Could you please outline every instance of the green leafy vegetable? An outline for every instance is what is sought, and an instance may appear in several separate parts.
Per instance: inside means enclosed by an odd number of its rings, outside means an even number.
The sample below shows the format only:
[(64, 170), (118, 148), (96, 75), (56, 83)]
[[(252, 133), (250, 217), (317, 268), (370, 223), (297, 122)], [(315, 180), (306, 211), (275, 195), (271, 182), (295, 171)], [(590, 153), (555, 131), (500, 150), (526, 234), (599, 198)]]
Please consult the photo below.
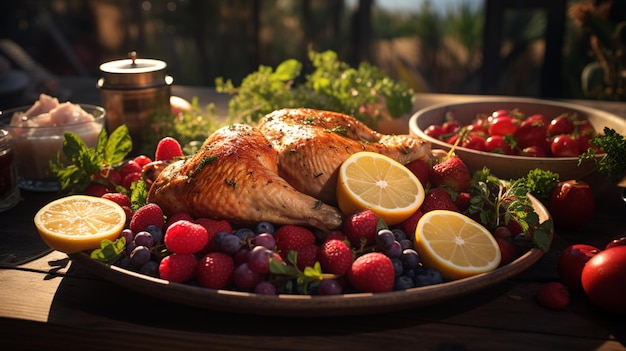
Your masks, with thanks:
[[(590, 139), (589, 144), (597, 148), (590, 148), (584, 153), (579, 156), (579, 166), (584, 159), (593, 159), (598, 163), (599, 167), (598, 172), (607, 175), (612, 181), (620, 181), (626, 174), (626, 141), (623, 136), (618, 133), (613, 129), (605, 127), (602, 134), (599, 134)], [(602, 153), (602, 157), (598, 159), (595, 156)]]
[(543, 203), (547, 204), (550, 198), (552, 191), (559, 182), (559, 174), (548, 170), (538, 169), (530, 170), (526, 177), (526, 186), (529, 192), (535, 196), (539, 200)]
[(216, 91), (233, 95), (229, 103), (229, 113), (231, 117), (247, 123), (255, 123), (263, 116), (277, 109), (305, 107), (341, 112), (355, 117), (371, 127), (386, 114), (392, 117), (399, 117), (411, 111), (413, 104), (413, 91), (402, 82), (395, 82), (381, 69), (365, 62), (354, 68), (348, 64), (339, 60), (337, 55), (334, 51), (316, 52), (310, 49), (309, 58), (314, 70), (304, 77), (304, 81), (298, 84), (303, 64), (293, 59), (287, 60), (278, 65), (275, 70), (267, 66), (260, 66), (257, 71), (250, 74), (243, 79), (238, 88), (231, 81), (220, 78), (216, 79)]
[(132, 206), (133, 213), (135, 211), (147, 203), (148, 188), (147, 185), (143, 179), (139, 179), (131, 184), (131, 193), (130, 197)]
[(122, 162), (132, 149), (132, 141), (126, 125), (121, 125), (108, 136), (107, 131), (103, 128), (98, 137), (96, 148), (89, 148), (80, 138), (77, 134), (70, 132), (65, 132), (62, 150), (63, 158), (60, 151), (54, 159), (50, 161), (50, 170), (56, 177), (59, 183), (61, 192), (72, 193), (83, 191), (89, 184), (93, 176), (106, 167), (111, 167), (117, 163)]
[(273, 282), (286, 287), (289, 291), (295, 282), (297, 292), (301, 294), (309, 294), (309, 290), (319, 284), (324, 279), (333, 279), (338, 277), (332, 274), (323, 273), (319, 262), (316, 262), (313, 267), (307, 267), (302, 271), (297, 268), (297, 251), (290, 251), (287, 256), (287, 263), (278, 260), (273, 258), (270, 259), (270, 271), (273, 275), (272, 280)]
[(514, 221), (519, 225), (523, 232), (531, 236), (530, 239), (534, 245), (545, 252), (549, 249), (549, 242), (551, 219), (540, 223), (539, 218), (528, 195), (530, 188), (528, 184), (528, 178), (524, 177), (508, 182), (503, 181), (491, 173), (489, 169), (485, 168), (483, 170), (477, 171), (473, 174), (470, 190), (472, 197), (466, 214), (473, 218), (477, 218), (486, 228), (492, 232), (499, 226), (506, 226), (510, 221)]

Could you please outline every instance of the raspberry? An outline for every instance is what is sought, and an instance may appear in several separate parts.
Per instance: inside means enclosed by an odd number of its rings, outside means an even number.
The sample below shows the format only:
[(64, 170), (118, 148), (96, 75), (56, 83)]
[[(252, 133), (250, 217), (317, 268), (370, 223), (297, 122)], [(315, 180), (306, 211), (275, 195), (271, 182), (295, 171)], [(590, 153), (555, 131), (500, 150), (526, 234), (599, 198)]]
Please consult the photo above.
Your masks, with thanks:
[(164, 243), (168, 250), (177, 253), (186, 254), (197, 253), (205, 247), (208, 241), (208, 234), (205, 228), (198, 224), (185, 220), (179, 220), (168, 227), (164, 237)]
[(149, 203), (136, 210), (132, 217), (130, 221), (130, 228), (133, 232), (137, 233), (146, 229), (150, 225), (154, 225), (160, 228), (162, 228), (164, 224), (164, 217), (162, 209), (158, 205), (154, 203)]
[[(375, 240), (376, 230), (379, 220), (376, 214), (371, 210), (363, 210), (347, 217), (344, 224), (344, 233), (353, 246), (357, 248), (362, 246), (363, 243), (366, 246), (374, 244)], [(364, 243), (360, 242), (363, 237)]]
[(313, 267), (317, 261), (318, 253), (318, 246), (314, 244), (310, 244), (299, 248), (296, 250), (297, 254), (297, 268), (303, 271), (307, 267)]
[(113, 193), (106, 193), (101, 196), (101, 197), (112, 201), (123, 207), (125, 206), (132, 207), (132, 204), (130, 199), (126, 194), (120, 193), (119, 192), (115, 193), (111, 192)]
[(305, 246), (315, 244), (316, 238), (313, 232), (306, 228), (295, 225), (284, 225), (276, 230), (275, 234), (276, 246), (278, 252), (284, 259), (291, 250), (297, 250)]
[(159, 274), (161, 278), (173, 282), (181, 283), (187, 281), (194, 277), (196, 273), (197, 263), (198, 261), (193, 254), (178, 254), (174, 253), (174, 254), (164, 257), (159, 264)]
[(537, 292), (535, 296), (538, 303), (545, 307), (556, 310), (560, 310), (565, 308), (569, 305), (570, 301), (569, 292), (567, 288), (560, 282), (549, 282), (541, 287)]
[(180, 220), (183, 220), (194, 221), (192, 216), (189, 213), (185, 212), (179, 212), (169, 216), (168, 217), (165, 224), (164, 230), (167, 230), (167, 227)]
[(197, 278), (201, 286), (212, 289), (220, 289), (226, 287), (232, 280), (232, 274), (234, 270), (234, 262), (232, 257), (224, 253), (216, 252), (211, 252), (206, 255), (198, 262), (197, 269)]
[(211, 246), (212, 239), (220, 232), (234, 233), (232, 227), (228, 221), (224, 220), (217, 220), (209, 218), (197, 218), (193, 220), (193, 222), (202, 226), (206, 229), (208, 236), (208, 240), (207, 244), (203, 250), (203, 252), (215, 251), (218, 249)]
[(155, 161), (168, 161), (183, 156), (183, 154), (181, 146), (177, 140), (171, 137), (165, 137), (160, 140), (157, 146), (155, 153)]
[(346, 273), (352, 265), (353, 259), (351, 250), (345, 242), (340, 240), (332, 239), (323, 243), (319, 251), (318, 256), (323, 272), (327, 273), (338, 274), (340, 275)]
[(126, 174), (123, 179), (121, 185), (126, 189), (130, 190), (131, 188), (132, 183), (133, 183), (141, 179), (142, 179), (142, 173), (140, 172), (131, 172), (133, 173)]
[(149, 157), (145, 155), (138, 155), (132, 160), (136, 163), (142, 167), (152, 162), (152, 159)]
[(395, 273), (393, 264), (390, 258), (379, 252), (370, 252), (358, 257), (352, 264), (348, 272), (348, 278), (351, 285), (361, 292), (385, 292), (392, 291), (395, 279), (394, 276)]
[(123, 178), (125, 178), (128, 174), (135, 173), (140, 173), (141, 175), (142, 170), (142, 166), (134, 161), (135, 160), (130, 160), (126, 162), (125, 162), (119, 170), (122, 177)]

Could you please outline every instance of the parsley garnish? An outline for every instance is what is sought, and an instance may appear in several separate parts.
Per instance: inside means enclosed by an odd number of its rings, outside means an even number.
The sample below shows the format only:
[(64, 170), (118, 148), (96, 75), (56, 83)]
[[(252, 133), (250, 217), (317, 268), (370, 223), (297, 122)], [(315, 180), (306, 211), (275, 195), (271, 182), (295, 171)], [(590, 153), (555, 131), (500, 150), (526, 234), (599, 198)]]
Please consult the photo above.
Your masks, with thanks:
[[(583, 160), (591, 158), (595, 160), (599, 166), (598, 172), (608, 176), (612, 181), (620, 181), (626, 174), (626, 141), (623, 136), (618, 133), (613, 129), (605, 126), (603, 134), (599, 134), (593, 137), (589, 140), (589, 144), (597, 148), (589, 148), (586, 152), (579, 156), (579, 166)], [(597, 160), (595, 156), (603, 153), (603, 155)]]

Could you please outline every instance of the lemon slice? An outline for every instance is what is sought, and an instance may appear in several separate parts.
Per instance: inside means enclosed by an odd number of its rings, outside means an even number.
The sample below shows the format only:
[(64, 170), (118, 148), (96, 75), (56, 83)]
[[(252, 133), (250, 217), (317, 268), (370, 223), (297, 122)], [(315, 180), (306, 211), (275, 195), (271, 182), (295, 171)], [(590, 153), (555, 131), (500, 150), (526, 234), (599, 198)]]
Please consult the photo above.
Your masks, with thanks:
[(67, 253), (76, 253), (81, 251), (99, 248), (101, 240), (105, 239), (114, 240), (118, 238), (126, 223), (126, 216), (122, 207), (110, 200), (98, 197), (79, 195), (72, 195), (52, 201), (40, 209), (34, 217), (34, 223), (43, 241), (52, 248)]
[(439, 270), (443, 277), (450, 280), (463, 278), (493, 270), (499, 266), (501, 258), (501, 253), (498, 245), (492, 234), (482, 225), (470, 218), (458, 212), (446, 210), (435, 210), (426, 213), (422, 216), (417, 225), (415, 235), (415, 246), (425, 266), (431, 267)]
[(364, 209), (370, 209), (389, 225), (400, 223), (409, 217), (417, 210), (424, 200), (425, 194), (423, 186), (417, 177), (408, 169), (398, 162), (387, 156), (372, 152), (359, 152), (352, 155), (340, 165), (337, 187), (337, 194), (338, 206), (344, 214), (352, 214)]

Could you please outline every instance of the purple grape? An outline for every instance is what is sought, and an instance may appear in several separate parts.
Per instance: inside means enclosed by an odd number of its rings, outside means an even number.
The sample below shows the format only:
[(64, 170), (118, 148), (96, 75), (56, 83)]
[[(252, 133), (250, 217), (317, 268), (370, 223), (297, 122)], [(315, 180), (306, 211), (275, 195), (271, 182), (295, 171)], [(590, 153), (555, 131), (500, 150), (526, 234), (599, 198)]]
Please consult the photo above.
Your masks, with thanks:
[(260, 281), (256, 286), (254, 290), (255, 294), (268, 295), (276, 295), (276, 289), (274, 285), (267, 281)]
[(134, 239), (134, 234), (132, 230), (128, 228), (127, 228), (122, 231), (121, 236), (125, 238), (127, 244), (133, 241)]
[(233, 259), (235, 263), (235, 267), (243, 263), (248, 261), (250, 252), (249, 248), (245, 246), (243, 246), (233, 255)]
[(402, 275), (404, 270), (404, 265), (401, 259), (396, 257), (394, 257), (390, 259), (393, 265), (394, 269), (394, 275), (397, 277)]
[(253, 271), (249, 268), (247, 263), (243, 263), (236, 268), (233, 273), (233, 278), (235, 285), (241, 289), (248, 290), (255, 288), (257, 284), (261, 281), (261, 277), (258, 273)]
[(137, 267), (140, 267), (150, 261), (151, 255), (150, 250), (148, 247), (144, 246), (137, 246), (130, 254), (130, 260), (133, 265)]
[(376, 239), (376, 246), (382, 251), (386, 250), (392, 246), (395, 240), (395, 238), (391, 230), (386, 229), (382, 229), (377, 232)]
[(136, 244), (133, 239), (133, 241), (127, 242), (126, 247), (126, 252), (129, 256), (131, 254), (133, 250), (138, 246)]
[(263, 233), (256, 235), (254, 239), (254, 244), (257, 246), (262, 246), (268, 249), (272, 250), (275, 248), (276, 242), (274, 236), (268, 233)]
[(391, 246), (384, 250), (383, 249), (383, 253), (387, 256), (391, 258), (398, 258), (401, 256), (402, 250), (401, 244), (397, 241), (394, 240)]
[(250, 252), (247, 263), (250, 269), (260, 274), (264, 274), (269, 272), (269, 266), (270, 258), (274, 255), (273, 251), (268, 249), (263, 246), (255, 246)]
[(210, 245), (212, 248), (216, 248), (217, 249), (221, 248), (221, 240), (225, 237), (233, 234), (226, 232), (218, 232), (211, 240)]
[(135, 236), (134, 241), (137, 246), (141, 246), (152, 247), (154, 243), (152, 235), (149, 232), (145, 231), (139, 231)]
[(394, 228), (393, 230), (392, 228), (392, 233), (394, 234), (395, 240), (399, 241), (407, 239), (407, 236), (403, 229), (398, 228)]
[(414, 247), (413, 242), (407, 239), (403, 239), (399, 241), (402, 249), (413, 249)]
[(318, 287), (318, 294), (321, 295), (337, 295), (342, 294), (343, 291), (341, 285), (337, 280), (333, 279), (325, 279), (320, 282), (320, 283)]
[(420, 260), (419, 255), (414, 249), (404, 249), (400, 257), (406, 268), (416, 268), (418, 265)]

